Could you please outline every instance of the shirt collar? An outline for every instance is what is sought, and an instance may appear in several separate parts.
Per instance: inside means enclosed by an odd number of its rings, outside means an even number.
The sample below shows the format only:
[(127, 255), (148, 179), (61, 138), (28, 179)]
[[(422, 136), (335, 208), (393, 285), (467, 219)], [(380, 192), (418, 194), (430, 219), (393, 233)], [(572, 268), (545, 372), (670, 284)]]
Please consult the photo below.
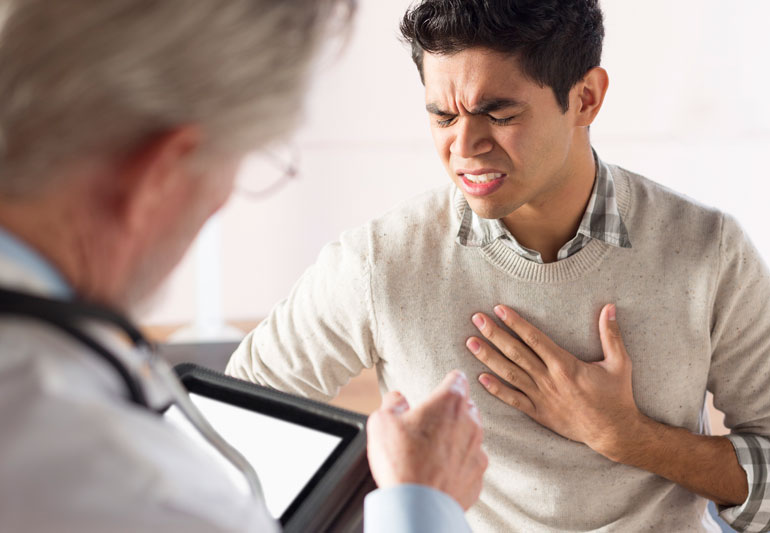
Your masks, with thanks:
[(22, 274), (26, 285), (31, 284), (52, 296), (63, 298), (71, 298), (74, 293), (71, 287), (59, 271), (39, 253), (19, 238), (7, 230), (0, 226), (0, 273), (2, 277), (0, 283), (7, 283), (6, 274), (14, 278), (20, 277), (5, 271), (11, 269)]
[[(602, 162), (594, 151), (594, 157), (596, 164), (596, 176), (587, 207), (575, 236), (559, 250), (558, 259), (564, 259), (577, 252), (594, 238), (616, 247), (630, 248), (631, 244), (627, 229), (620, 214), (616, 199), (615, 184), (609, 167)], [(456, 241), (465, 247), (482, 247), (500, 239), (517, 253), (526, 259), (542, 263), (540, 253), (520, 245), (500, 219), (485, 219), (476, 215), (469, 206), (459, 189), (457, 201), (461, 218), (461, 222)]]

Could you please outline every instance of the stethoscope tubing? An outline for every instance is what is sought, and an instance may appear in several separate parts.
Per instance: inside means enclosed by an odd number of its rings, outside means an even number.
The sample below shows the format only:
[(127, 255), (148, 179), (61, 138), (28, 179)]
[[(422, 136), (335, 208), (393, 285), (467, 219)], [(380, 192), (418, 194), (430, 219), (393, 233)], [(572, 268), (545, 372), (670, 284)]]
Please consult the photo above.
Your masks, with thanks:
[(265, 501), (257, 474), (246, 458), (217, 432), (193, 403), (188, 394), (167, 364), (155, 357), (152, 345), (130, 321), (120, 314), (108, 308), (81, 301), (56, 300), (26, 293), (0, 288), (0, 315), (14, 315), (43, 321), (74, 338), (98, 355), (114, 369), (126, 386), (130, 401), (137, 406), (158, 414), (160, 413), (150, 405), (140, 380), (129, 367), (122, 362), (118, 356), (77, 326), (82, 320), (94, 320), (111, 324), (127, 335), (136, 349), (144, 352), (149, 370), (158, 377), (171, 395), (173, 403), (202, 437), (243, 475), (253, 496), (260, 501)]

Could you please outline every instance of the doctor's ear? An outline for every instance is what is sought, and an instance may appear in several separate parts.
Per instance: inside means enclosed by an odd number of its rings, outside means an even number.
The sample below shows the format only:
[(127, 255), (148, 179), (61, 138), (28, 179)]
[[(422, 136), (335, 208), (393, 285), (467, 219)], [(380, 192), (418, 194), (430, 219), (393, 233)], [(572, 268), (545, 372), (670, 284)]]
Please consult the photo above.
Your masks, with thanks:
[(145, 215), (157, 209), (170, 208), (169, 202), (176, 203), (185, 199), (187, 189), (191, 184), (196, 165), (199, 162), (203, 136), (200, 126), (182, 126), (149, 139), (123, 159), (117, 170), (117, 180), (115, 204), (118, 216), (126, 218), (130, 226), (141, 222)]
[(576, 126), (586, 127), (591, 125), (600, 110), (609, 85), (609, 78), (606, 70), (600, 67), (594, 67), (586, 73), (583, 79), (576, 84), (573, 88), (570, 95), (570, 107), (575, 106), (576, 120)]

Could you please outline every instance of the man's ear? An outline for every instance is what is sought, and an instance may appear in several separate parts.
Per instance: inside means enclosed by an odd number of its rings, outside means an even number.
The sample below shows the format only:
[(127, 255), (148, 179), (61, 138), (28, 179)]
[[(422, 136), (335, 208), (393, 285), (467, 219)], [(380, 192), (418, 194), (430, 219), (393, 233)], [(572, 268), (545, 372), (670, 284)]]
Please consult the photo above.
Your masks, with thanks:
[(178, 203), (189, 189), (192, 171), (199, 154), (202, 141), (202, 132), (198, 126), (183, 126), (151, 138), (123, 159), (118, 170), (115, 204), (117, 214), (129, 228), (135, 228), (143, 223), (154, 210), (168, 208)]
[(586, 127), (591, 125), (600, 110), (609, 85), (609, 79), (606, 70), (600, 67), (594, 67), (587, 73), (581, 81), (577, 83), (573, 90), (571, 105), (575, 105), (576, 113), (576, 126)]

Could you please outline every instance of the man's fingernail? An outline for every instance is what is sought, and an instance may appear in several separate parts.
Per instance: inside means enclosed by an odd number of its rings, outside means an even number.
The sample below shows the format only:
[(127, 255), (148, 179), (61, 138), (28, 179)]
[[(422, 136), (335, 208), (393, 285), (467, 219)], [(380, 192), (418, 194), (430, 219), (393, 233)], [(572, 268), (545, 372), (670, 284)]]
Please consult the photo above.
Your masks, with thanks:
[(609, 306), (608, 313), (608, 320), (611, 321), (615, 321), (616, 319), (616, 306), (613, 304)]
[(500, 319), (505, 320), (506, 316), (506, 312), (504, 308), (499, 305), (494, 307), (494, 311), (495, 313)]
[(475, 314), (472, 318), (473, 323), (479, 328), (483, 328), (485, 324), (485, 320), (483, 315), (479, 314)]
[(469, 339), (466, 345), (473, 354), (476, 354), (480, 352), (481, 346), (479, 342), (474, 339)]
[(486, 375), (481, 375), (479, 378), (480, 383), (486, 388), (488, 388), (489, 387), (491, 383), (491, 379)]

